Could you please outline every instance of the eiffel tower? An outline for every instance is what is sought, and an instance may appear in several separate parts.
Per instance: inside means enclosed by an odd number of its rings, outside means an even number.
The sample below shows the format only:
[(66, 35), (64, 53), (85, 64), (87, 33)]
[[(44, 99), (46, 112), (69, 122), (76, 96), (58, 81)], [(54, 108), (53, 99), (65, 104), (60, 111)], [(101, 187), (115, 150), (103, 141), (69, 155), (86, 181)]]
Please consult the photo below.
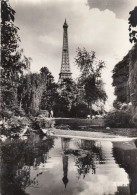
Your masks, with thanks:
[(63, 43), (62, 54), (62, 58), (61, 69), (59, 75), (59, 81), (57, 82), (62, 83), (64, 79), (69, 78), (71, 79), (72, 78), (71, 75), (72, 74), (70, 70), (69, 57), (68, 41), (68, 35), (67, 30), (68, 26), (66, 20), (66, 18), (63, 26), (64, 33), (63, 31)]

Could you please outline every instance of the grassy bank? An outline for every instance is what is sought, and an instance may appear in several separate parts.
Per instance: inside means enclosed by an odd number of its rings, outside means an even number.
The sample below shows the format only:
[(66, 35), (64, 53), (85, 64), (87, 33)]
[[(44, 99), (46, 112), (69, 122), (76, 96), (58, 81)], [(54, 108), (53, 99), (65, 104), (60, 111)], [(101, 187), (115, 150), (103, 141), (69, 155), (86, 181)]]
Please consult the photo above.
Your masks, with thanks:
[(81, 129), (81, 128), (83, 129), (89, 126), (102, 127), (104, 127), (104, 119), (88, 119), (72, 118), (55, 118), (55, 126), (57, 126), (57, 127), (61, 125), (68, 125), (70, 129), (74, 130), (77, 129)]
[(75, 137), (81, 139), (91, 139), (89, 140), (94, 139), (99, 140), (101, 139), (106, 140), (117, 141), (128, 140), (133, 139), (131, 138), (137, 139), (137, 133), (133, 131), (133, 129), (130, 131), (133, 133), (129, 133), (129, 129), (117, 129), (118, 131), (116, 134), (116, 129), (114, 129), (111, 131), (110, 132), (101, 130), (100, 131), (98, 130), (87, 131), (71, 130), (56, 129), (54, 130), (55, 134), (56, 135), (53, 135), (58, 137), (58, 136), (71, 138)]
[(55, 121), (55, 128), (61, 130), (71, 130), (75, 131), (94, 132), (100, 132), (107, 133), (111, 135), (116, 135), (132, 137), (137, 137), (137, 128), (114, 128), (106, 129), (106, 127), (104, 125), (104, 120), (102, 119), (85, 119), (67, 118), (61, 119), (63, 118), (56, 118)]

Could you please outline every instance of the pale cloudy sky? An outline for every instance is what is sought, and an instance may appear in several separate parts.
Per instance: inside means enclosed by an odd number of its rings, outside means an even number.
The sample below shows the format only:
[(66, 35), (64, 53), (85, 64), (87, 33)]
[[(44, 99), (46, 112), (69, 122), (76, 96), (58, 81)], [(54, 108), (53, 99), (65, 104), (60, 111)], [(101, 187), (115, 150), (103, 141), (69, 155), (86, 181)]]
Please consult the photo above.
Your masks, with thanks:
[(31, 66), (31, 71), (39, 71), (42, 66), (47, 66), (54, 76), (56, 81), (58, 80), (58, 75), (60, 71), (63, 34), (63, 30), (62, 26), (66, 17), (69, 27), (68, 27), (70, 62), (72, 72), (75, 79), (78, 74), (77, 68), (74, 64), (76, 52), (75, 53), (77, 47), (83, 48), (84, 46), (89, 51), (95, 51), (98, 58), (106, 62), (106, 67), (103, 72), (103, 79), (106, 84), (105, 86), (108, 96), (108, 105), (111, 105), (113, 100), (114, 100), (113, 89), (111, 85), (112, 81), (112, 70), (115, 64), (119, 62), (127, 53), (132, 46), (129, 41), (128, 32), (128, 23), (129, 11), (133, 10), (137, 4), (137, 0), (10, 0), (11, 6), (15, 9), (16, 13), (15, 21), (20, 30), (19, 34), (21, 38), (21, 46), (24, 50), (25, 54), (33, 59)]

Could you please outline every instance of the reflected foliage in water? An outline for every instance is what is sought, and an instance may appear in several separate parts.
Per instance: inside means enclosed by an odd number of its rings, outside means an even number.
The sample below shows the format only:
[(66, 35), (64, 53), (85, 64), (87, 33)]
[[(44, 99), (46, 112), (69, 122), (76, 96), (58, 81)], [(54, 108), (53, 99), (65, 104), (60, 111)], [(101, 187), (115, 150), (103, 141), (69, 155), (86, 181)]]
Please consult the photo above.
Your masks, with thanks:
[(4, 143), (3, 143), (1, 147), (2, 155), (2, 163), (1, 167), (2, 173), (2, 184), (1, 182), (2, 188), (2, 195), (24, 195), (26, 194), (25, 189), (26, 187), (37, 183), (36, 178), (37, 177), (42, 173), (37, 174), (37, 176), (31, 180), (30, 177), (30, 172), (31, 166), (35, 169), (42, 163), (46, 163), (48, 152), (54, 145), (54, 140), (50, 138), (48, 139), (39, 141), (39, 136), (35, 136), (35, 138), (31, 137), (27, 140), (14, 140), (12, 141), (8, 140)]
[(83, 175), (83, 178), (85, 178), (86, 174), (90, 172), (90, 170), (92, 170), (92, 174), (95, 174), (96, 172), (96, 168), (97, 164), (104, 164), (105, 162), (105, 156), (103, 156), (101, 144), (96, 142), (92, 140), (80, 140), (80, 141), (76, 143), (77, 149), (72, 149), (69, 147), (69, 143), (71, 140), (72, 139), (64, 138), (63, 137), (62, 142), (63, 150), (65, 155), (73, 155), (76, 157), (75, 160), (75, 165), (77, 168), (79, 176)]
[[(126, 143), (122, 142), (118, 143), (114, 143), (113, 153), (117, 163), (118, 163), (121, 168), (124, 168), (127, 173), (129, 177), (130, 194), (132, 195), (136, 195), (137, 193), (137, 140), (134, 141), (136, 142), (128, 142)], [(129, 193), (125, 193), (125, 195), (127, 194)]]
[(95, 174), (96, 172), (97, 163), (98, 164), (104, 164), (105, 162), (105, 157), (103, 156), (102, 149), (100, 144), (96, 144), (96, 142), (95, 141), (87, 140), (81, 140), (81, 143), (80, 148), (84, 150), (85, 151), (86, 151), (85, 155), (83, 157), (83, 155), (77, 158), (76, 161), (76, 167), (77, 165), (79, 175), (83, 175), (83, 179), (86, 175), (86, 174), (90, 172), (90, 170), (92, 170), (92, 174)]

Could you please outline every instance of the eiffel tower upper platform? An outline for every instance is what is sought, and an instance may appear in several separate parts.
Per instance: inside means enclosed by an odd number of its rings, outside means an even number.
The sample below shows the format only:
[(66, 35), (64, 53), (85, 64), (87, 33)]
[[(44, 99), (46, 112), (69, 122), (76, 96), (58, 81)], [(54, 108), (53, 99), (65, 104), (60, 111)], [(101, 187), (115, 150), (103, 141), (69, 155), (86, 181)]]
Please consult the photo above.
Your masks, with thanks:
[(68, 35), (67, 30), (68, 26), (66, 20), (66, 18), (63, 26), (63, 43), (62, 54), (62, 58), (61, 69), (59, 75), (59, 81), (57, 82), (62, 83), (64, 79), (69, 78), (71, 79), (72, 78), (71, 76), (72, 74), (70, 70), (69, 58), (69, 54), (68, 41)]

